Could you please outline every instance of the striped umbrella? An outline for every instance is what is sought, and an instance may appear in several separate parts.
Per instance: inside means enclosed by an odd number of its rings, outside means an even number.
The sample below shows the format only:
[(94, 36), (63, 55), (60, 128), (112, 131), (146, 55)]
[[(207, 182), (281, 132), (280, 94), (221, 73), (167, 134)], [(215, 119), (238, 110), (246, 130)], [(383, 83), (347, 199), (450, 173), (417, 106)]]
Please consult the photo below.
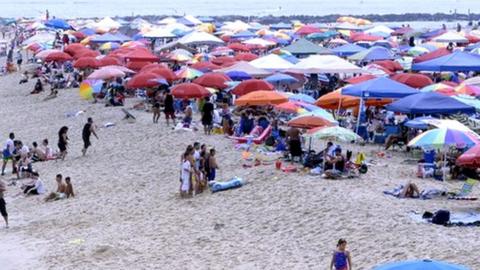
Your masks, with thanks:
[(193, 79), (199, 77), (203, 75), (203, 72), (197, 70), (192, 68), (184, 68), (176, 72), (176, 76), (179, 78), (189, 79)]
[(454, 129), (442, 128), (437, 128), (425, 132), (412, 139), (407, 146), (420, 147), (427, 149), (438, 149), (453, 146), (461, 148), (465, 147), (469, 147), (479, 143), (479, 138), (475, 134), (468, 132), (458, 130)]

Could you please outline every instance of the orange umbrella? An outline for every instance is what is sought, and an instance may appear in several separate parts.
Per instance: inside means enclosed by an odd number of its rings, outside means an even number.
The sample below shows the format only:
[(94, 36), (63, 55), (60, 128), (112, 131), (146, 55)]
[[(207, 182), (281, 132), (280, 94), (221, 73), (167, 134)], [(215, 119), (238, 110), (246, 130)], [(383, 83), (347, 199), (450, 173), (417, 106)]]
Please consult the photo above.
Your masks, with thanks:
[(92, 57), (81, 57), (74, 62), (74, 68), (82, 69), (91, 68), (95, 68), (99, 67), (99, 62), (96, 58)]
[(288, 101), (287, 97), (280, 93), (275, 91), (270, 91), (261, 90), (257, 91), (251, 92), (235, 100), (235, 105), (240, 106), (256, 106), (271, 105), (275, 105), (283, 103)]
[[(351, 96), (343, 95), (341, 93), (341, 88), (324, 95), (318, 99), (314, 104), (325, 109), (336, 109), (340, 108), (343, 109), (355, 107), (358, 107), (360, 103), (360, 98)], [(393, 101), (390, 99), (369, 99), (365, 101), (365, 106), (382, 106), (390, 103)]]
[(333, 124), (328, 120), (320, 116), (311, 114), (306, 114), (308, 115), (301, 115), (297, 117), (294, 118), (288, 122), (288, 126), (290, 126), (300, 128), (305, 128), (309, 129), (312, 128), (328, 126), (332, 126)]

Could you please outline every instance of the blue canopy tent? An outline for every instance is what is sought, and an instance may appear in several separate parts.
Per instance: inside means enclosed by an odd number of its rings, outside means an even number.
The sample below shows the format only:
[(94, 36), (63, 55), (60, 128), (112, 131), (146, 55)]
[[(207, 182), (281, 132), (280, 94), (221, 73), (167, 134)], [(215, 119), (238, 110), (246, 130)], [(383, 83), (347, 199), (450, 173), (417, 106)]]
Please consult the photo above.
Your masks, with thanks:
[(78, 31), (80, 32), (87, 36), (95, 35), (96, 33), (97, 32), (93, 29), (89, 28), (83, 28), (80, 30)]
[(434, 30), (424, 33), (420, 35), (420, 38), (424, 39), (428, 39), (432, 38), (436, 36), (438, 36), (445, 33), (447, 31), (445, 30), (441, 29), (438, 29)]
[(236, 39), (249, 39), (257, 36), (256, 34), (249, 31), (241, 31), (231, 36), (231, 38)]
[(342, 89), (342, 95), (346, 95), (359, 97), (366, 98), (401, 98), (411, 95), (419, 93), (419, 91), (406, 85), (385, 77), (378, 77), (380, 78), (373, 79), (354, 85), (348, 86)]
[(379, 78), (366, 81), (358, 84), (345, 87), (341, 90), (342, 95), (347, 95), (352, 96), (361, 97), (360, 104), (359, 113), (360, 111), (359, 119), (360, 119), (357, 123), (356, 132), (359, 133), (360, 125), (364, 108), (364, 99), (375, 98), (401, 98), (418, 93), (419, 91), (406, 85), (395, 81), (385, 77), (379, 77)]
[(438, 261), (428, 260), (414, 260), (412, 261), (406, 261), (400, 262), (390, 263), (380, 266), (373, 268), (373, 270), (470, 270), (465, 266)]
[(116, 34), (116, 35), (109, 33), (105, 33), (105, 34), (92, 38), (91, 41), (93, 43), (99, 43), (116, 42), (121, 43), (132, 40), (128, 37), (123, 35), (124, 34)]
[(460, 113), (472, 114), (475, 113), (475, 108), (450, 97), (433, 92), (421, 92), (416, 94), (405, 97), (394, 102), (386, 106), (387, 110), (397, 112), (412, 114), (440, 114), (444, 115)]
[(64, 20), (62, 19), (52, 19), (45, 22), (45, 26), (57, 29), (61, 29), (65, 30), (74, 29), (71, 25)]
[(331, 50), (338, 56), (342, 56), (340, 57), (349, 56), (355, 54), (359, 52), (367, 50), (366, 49), (366, 48), (353, 44), (348, 43), (348, 44), (343, 45), (335, 48)]
[(376, 46), (374, 46), (366, 50), (362, 51), (361, 51), (347, 58), (350, 60), (361, 62), (367, 62), (379, 60), (390, 60), (395, 58), (395, 56), (393, 52), (388, 49), (384, 47)]
[(459, 51), (452, 52), (453, 53), (427, 61), (421, 62), (422, 63), (413, 64), (412, 70), (423, 71), (480, 71), (480, 55)]
[(280, 83), (287, 83), (287, 84), (299, 82), (298, 81), (295, 77), (286, 74), (280, 73), (276, 73), (274, 74), (269, 76), (265, 78), (266, 81), (273, 84)]
[(281, 23), (274, 24), (270, 26), (270, 29), (274, 30), (287, 29), (291, 29), (292, 27), (292, 25), (287, 23), (279, 22)]

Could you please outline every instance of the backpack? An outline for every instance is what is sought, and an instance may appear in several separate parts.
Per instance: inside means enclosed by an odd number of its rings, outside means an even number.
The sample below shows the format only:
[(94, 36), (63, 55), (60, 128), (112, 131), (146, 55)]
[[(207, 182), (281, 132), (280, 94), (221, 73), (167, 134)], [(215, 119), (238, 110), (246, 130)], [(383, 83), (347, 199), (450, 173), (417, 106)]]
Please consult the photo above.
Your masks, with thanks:
[(432, 222), (432, 223), (440, 225), (446, 225), (450, 220), (450, 212), (446, 210), (439, 210), (433, 215)]

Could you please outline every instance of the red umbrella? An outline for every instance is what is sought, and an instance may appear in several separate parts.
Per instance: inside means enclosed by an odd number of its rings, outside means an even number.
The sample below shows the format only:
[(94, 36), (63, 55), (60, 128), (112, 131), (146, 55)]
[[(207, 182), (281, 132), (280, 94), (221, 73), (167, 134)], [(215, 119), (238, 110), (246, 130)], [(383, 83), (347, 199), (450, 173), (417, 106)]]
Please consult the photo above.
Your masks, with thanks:
[(420, 88), (433, 84), (433, 81), (427, 76), (423, 74), (413, 73), (399, 73), (391, 76), (391, 79), (407, 85), (414, 88)]
[(172, 95), (177, 98), (187, 99), (190, 98), (198, 98), (210, 96), (211, 93), (206, 89), (202, 86), (194, 83), (182, 83), (173, 87), (171, 91)]
[(86, 49), (76, 51), (73, 56), (76, 59), (78, 59), (82, 57), (95, 57), (100, 56), (100, 53), (98, 51), (94, 51), (89, 49), (84, 48)]
[(205, 87), (210, 87), (218, 89), (224, 89), (228, 86), (225, 83), (232, 80), (229, 77), (222, 73), (208, 73), (199, 77), (193, 81), (195, 83)]
[(459, 157), (457, 158), (456, 163), (459, 166), (478, 168), (480, 167), (480, 144), (478, 144), (468, 150)]
[(158, 86), (160, 83), (155, 79), (159, 79), (162, 77), (157, 74), (149, 72), (141, 72), (132, 77), (127, 83), (126, 87), (129, 89), (143, 88), (152, 87)]
[(81, 57), (74, 62), (74, 68), (82, 69), (89, 68), (95, 68), (99, 67), (100, 62), (95, 58), (93, 57)]
[(150, 63), (150, 64), (143, 66), (141, 70), (139, 71), (148, 71), (154, 69), (161, 68), (159, 69), (169, 68), (165, 65), (160, 63)]
[(418, 63), (430, 60), (443, 56), (453, 53), (445, 48), (441, 48), (425, 54), (424, 54), (413, 59), (413, 63)]
[(381, 66), (393, 72), (399, 71), (403, 70), (403, 67), (398, 62), (391, 60), (380, 60), (378, 61), (374, 61), (373, 64), (376, 64)]
[(274, 87), (273, 85), (263, 80), (255, 79), (251, 79), (243, 81), (239, 84), (232, 90), (232, 94), (234, 94), (240, 96), (256, 91), (261, 90), (267, 90), (271, 91), (275, 88)]
[(307, 35), (309, 34), (322, 32), (320, 28), (310, 25), (305, 25), (301, 27), (296, 31), (297, 36), (298, 35)]
[(156, 62), (160, 59), (148, 50), (148, 49), (140, 47), (137, 47), (132, 51), (124, 55), (125, 58), (134, 61), (149, 61)]
[(221, 67), (221, 66), (214, 64), (208, 61), (202, 61), (204, 62), (199, 62), (191, 65), (192, 68), (205, 72), (214, 71), (212, 70), (220, 69)]
[(139, 61), (129, 61), (126, 65), (126, 67), (132, 70), (137, 71), (141, 70), (144, 67), (150, 64), (151, 64), (151, 62)]
[(99, 65), (100, 67), (112, 65), (122, 65), (121, 61), (118, 58), (106, 56), (106, 57), (101, 58), (99, 61)]
[(251, 50), (245, 45), (240, 43), (239, 43), (232, 43), (228, 45), (228, 49), (229, 48), (235, 51), (240, 51), (247, 52)]
[(258, 55), (257, 55), (253, 53), (237, 53), (239, 54), (235, 55), (235, 60), (240, 61), (246, 61), (248, 62), (254, 60), (258, 58)]
[(87, 48), (83, 45), (79, 43), (74, 43), (69, 45), (64, 48), (64, 52), (65, 52), (73, 56), (77, 51), (80, 51), (85, 49)]
[(369, 74), (365, 74), (367, 75), (363, 75), (350, 78), (346, 80), (345, 81), (351, 84), (357, 84), (366, 81), (376, 78), (377, 78), (376, 76)]
[(172, 82), (178, 79), (175, 73), (169, 69), (165, 67), (162, 68), (160, 67), (156, 68), (152, 68), (147, 70), (149, 72), (157, 74), (164, 78), (169, 82)]
[(50, 53), (45, 59), (46, 62), (61, 62), (70, 61), (74, 59), (68, 54), (63, 52), (62, 52), (52, 52), (54, 53)]
[(87, 37), (84, 33), (77, 31), (73, 32), (72, 34), (78, 41), (81, 40), (85, 39)]
[(211, 60), (212, 63), (218, 65), (222, 65), (226, 63), (231, 63), (236, 62), (235, 58), (228, 56), (219, 56), (221, 57), (217, 57)]

